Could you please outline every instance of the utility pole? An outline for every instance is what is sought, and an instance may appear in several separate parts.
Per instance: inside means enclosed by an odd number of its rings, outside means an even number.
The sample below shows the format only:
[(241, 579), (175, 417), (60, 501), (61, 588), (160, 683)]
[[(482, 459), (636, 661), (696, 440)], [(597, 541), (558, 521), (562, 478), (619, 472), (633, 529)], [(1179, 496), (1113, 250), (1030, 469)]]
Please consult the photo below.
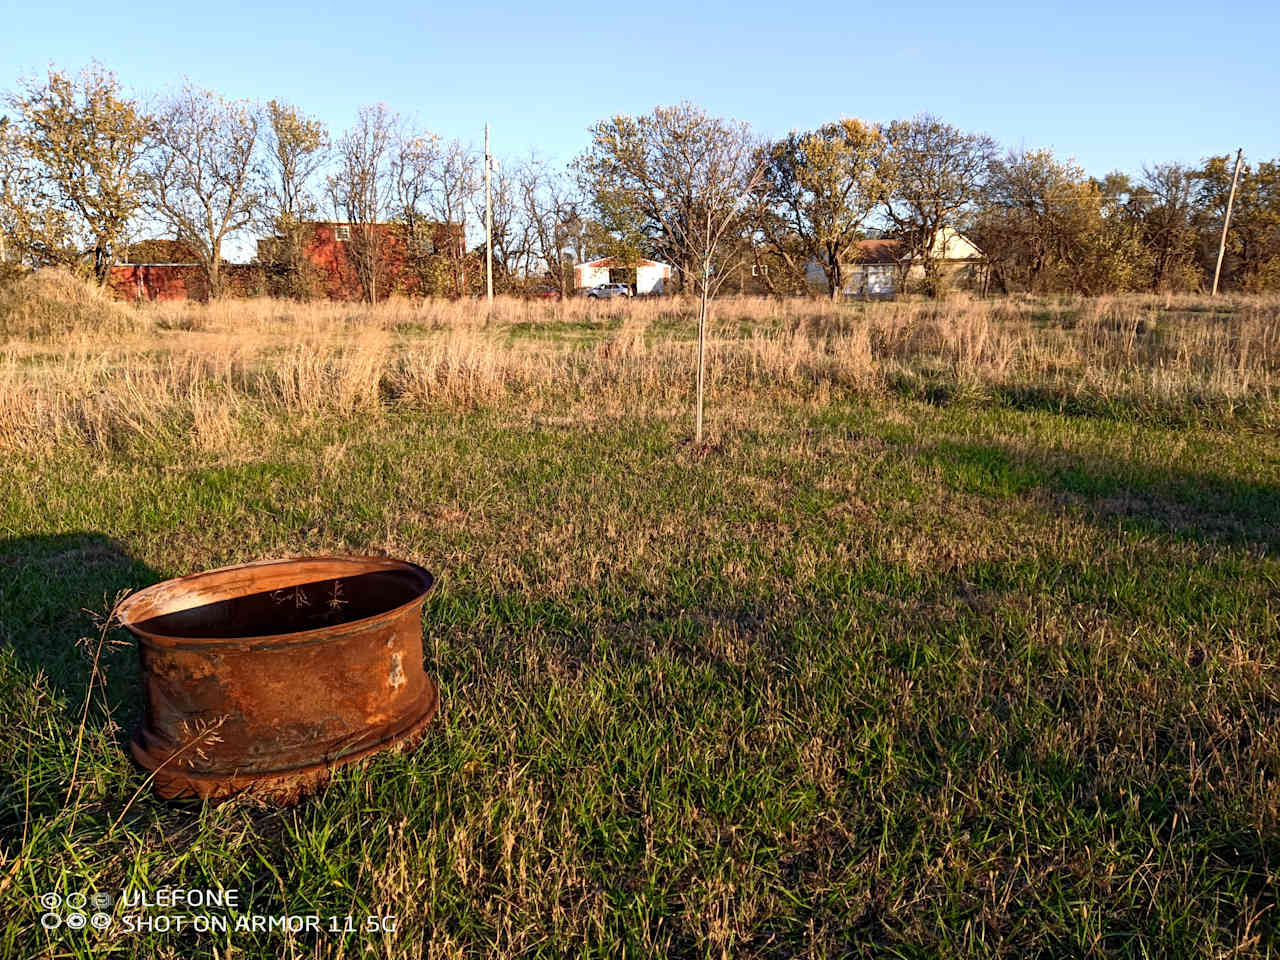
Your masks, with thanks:
[(1220, 272), (1225, 251), (1225, 246), (1242, 160), (1242, 148), (1238, 150), (1234, 173), (1220, 242), (1211, 295), (1216, 296), (1218, 288)]
[(492, 253), (492, 228), (490, 178), (491, 159), (489, 141), (489, 123), (485, 124), (485, 146), (484, 150), (485, 174), (485, 207), (487, 302), (490, 309), (492, 308), (493, 298)]

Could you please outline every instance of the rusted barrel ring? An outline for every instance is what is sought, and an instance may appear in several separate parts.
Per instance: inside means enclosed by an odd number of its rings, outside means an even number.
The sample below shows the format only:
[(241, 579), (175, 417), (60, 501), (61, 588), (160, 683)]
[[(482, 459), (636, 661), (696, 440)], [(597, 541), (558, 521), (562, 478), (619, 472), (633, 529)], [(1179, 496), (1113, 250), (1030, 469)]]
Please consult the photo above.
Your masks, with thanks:
[(277, 802), (289, 802), (324, 784), (333, 768), (418, 739), (438, 708), (438, 690), (423, 668), (421, 607), (434, 579), (425, 569), (408, 562), (374, 557), (336, 556), (263, 561), (213, 570), (156, 584), (129, 597), (118, 610), (119, 621), (137, 637), (147, 712), (131, 743), (132, 755), (153, 774), (156, 792), (164, 798), (195, 797), (218, 799), (246, 791)]

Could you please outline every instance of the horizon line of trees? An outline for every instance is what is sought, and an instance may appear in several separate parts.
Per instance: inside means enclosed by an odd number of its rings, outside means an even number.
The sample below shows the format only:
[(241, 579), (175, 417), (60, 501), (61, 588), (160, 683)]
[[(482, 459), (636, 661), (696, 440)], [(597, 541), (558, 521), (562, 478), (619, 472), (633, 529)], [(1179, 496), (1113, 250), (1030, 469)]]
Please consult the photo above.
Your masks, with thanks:
[[(952, 230), (968, 236), (986, 256), (983, 285), (1007, 293), (1207, 290), (1212, 278), (1234, 165), (1232, 154), (1208, 157), (1201, 164), (1155, 163), (1132, 175), (1116, 171), (1098, 179), (1048, 150), (1003, 150), (990, 135), (962, 130), (928, 114), (877, 125), (849, 117), (774, 140), (687, 102), (636, 117), (616, 115), (589, 127), (587, 146), (564, 170), (535, 156), (499, 164), (491, 173), (495, 290), (517, 292), (533, 283), (571, 292), (573, 262), (609, 255), (625, 264), (652, 257), (674, 265), (679, 288), (708, 300), (747, 265), (763, 293), (801, 293), (819, 270), (830, 296), (840, 295), (867, 236), (889, 237), (920, 271), (923, 292), (939, 296), (952, 282), (938, 244)], [(352, 225), (348, 253), (367, 301), (392, 294), (399, 275), (388, 268), (386, 223), (394, 224), (413, 289), (455, 296), (476, 292), (472, 250), (463, 241), (439, 243), (439, 224), (475, 225), (484, 218), (483, 155), (459, 139), (447, 140), (380, 104), (362, 108), (350, 128), (334, 136), (322, 122), (281, 101), (231, 101), (189, 85), (146, 102), (125, 92), (112, 72), (95, 63), (76, 75), (54, 68), (3, 96), (0, 121), (0, 269), (65, 266), (101, 284), (130, 244), (145, 237), (177, 241), (197, 258), (211, 298), (223, 295), (227, 245), (253, 234), (271, 239), (258, 258), (272, 294), (300, 298), (318, 295), (318, 278), (304, 251), (308, 224), (331, 219)], [(1247, 292), (1280, 291), (1280, 158), (1242, 165), (1220, 287)]]

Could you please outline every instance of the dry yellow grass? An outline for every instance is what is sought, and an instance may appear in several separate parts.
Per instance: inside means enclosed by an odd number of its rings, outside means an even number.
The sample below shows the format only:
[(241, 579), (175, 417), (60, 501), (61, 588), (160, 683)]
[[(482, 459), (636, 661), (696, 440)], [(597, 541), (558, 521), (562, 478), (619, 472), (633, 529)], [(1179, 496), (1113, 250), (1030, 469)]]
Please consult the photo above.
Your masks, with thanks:
[[(182, 432), (199, 446), (218, 447), (255, 413), (300, 418), (323, 414), (372, 414), (395, 405), (476, 405), (519, 391), (529, 405), (569, 403), (596, 412), (679, 407), (688, 392), (693, 307), (678, 300), (548, 302), (499, 299), (491, 312), (478, 302), (393, 300), (376, 306), (261, 300), (119, 306), (81, 293), (58, 277), (52, 295), (45, 277), (43, 302), (61, 297), (62, 322), (38, 329), (25, 321), (5, 323), (10, 336), (0, 349), (0, 447), (28, 448), (68, 439), (108, 446), (133, 433)], [(1280, 298), (1124, 297), (838, 303), (808, 300), (726, 299), (715, 303), (710, 359), (713, 390), (773, 387), (799, 392), (900, 390), (928, 398), (1000, 394), (1004, 402), (1091, 406), (1116, 404), (1167, 412), (1209, 408), (1225, 417), (1242, 411), (1270, 423), (1280, 382)]]

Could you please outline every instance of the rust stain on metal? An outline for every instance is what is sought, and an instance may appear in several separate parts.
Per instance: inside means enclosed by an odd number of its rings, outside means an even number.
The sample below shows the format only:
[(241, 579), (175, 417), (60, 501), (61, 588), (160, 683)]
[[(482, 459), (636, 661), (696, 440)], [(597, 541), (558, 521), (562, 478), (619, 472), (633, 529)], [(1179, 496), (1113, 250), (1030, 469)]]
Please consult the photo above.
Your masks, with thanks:
[(219, 569), (157, 584), (130, 597), (119, 610), (120, 622), (137, 636), (147, 709), (130, 749), (140, 764), (153, 772), (156, 792), (163, 797), (221, 798), (244, 792), (276, 802), (291, 802), (321, 787), (334, 767), (357, 761), (388, 747), (416, 742), (438, 709), (438, 692), (423, 668), (421, 606), (434, 580), (428, 571), (407, 562), (371, 557), (323, 557), (261, 562)]

